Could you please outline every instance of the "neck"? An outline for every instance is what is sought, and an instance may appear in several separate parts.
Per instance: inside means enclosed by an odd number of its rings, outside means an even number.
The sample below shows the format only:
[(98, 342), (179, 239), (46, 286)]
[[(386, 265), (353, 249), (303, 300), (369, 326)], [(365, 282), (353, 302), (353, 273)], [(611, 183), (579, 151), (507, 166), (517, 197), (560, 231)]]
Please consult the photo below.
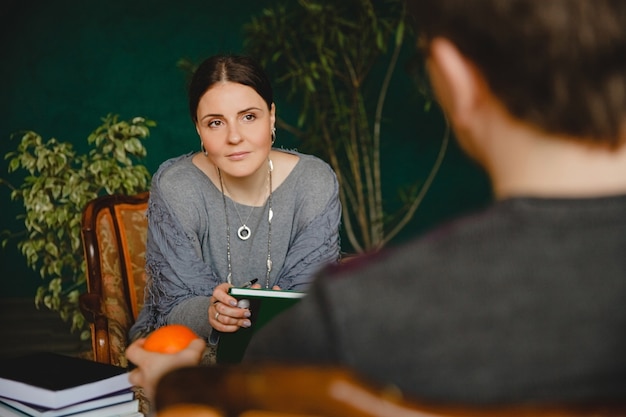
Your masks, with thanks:
[(240, 204), (251, 206), (260, 206), (264, 204), (265, 200), (269, 194), (269, 179), (268, 168), (264, 163), (254, 174), (244, 177), (235, 177), (227, 175), (216, 167), (223, 185), (223, 191), (225, 195)]
[(626, 141), (622, 141), (623, 145), (615, 149), (589, 141), (581, 143), (580, 139), (548, 135), (523, 127), (506, 132), (502, 132), (500, 136), (490, 142), (492, 146), (486, 167), (492, 179), (494, 192), (497, 198), (503, 198), (515, 196), (576, 197), (582, 198), (621, 194), (626, 193)]

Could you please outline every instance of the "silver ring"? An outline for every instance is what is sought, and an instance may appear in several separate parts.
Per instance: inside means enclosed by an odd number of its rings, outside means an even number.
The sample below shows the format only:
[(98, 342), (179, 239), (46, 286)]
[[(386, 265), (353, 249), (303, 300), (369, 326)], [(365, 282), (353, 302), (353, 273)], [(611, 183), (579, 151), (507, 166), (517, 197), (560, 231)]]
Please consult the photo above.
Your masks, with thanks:
[(215, 320), (217, 320), (220, 314), (221, 313), (217, 312), (216, 313), (214, 317)]

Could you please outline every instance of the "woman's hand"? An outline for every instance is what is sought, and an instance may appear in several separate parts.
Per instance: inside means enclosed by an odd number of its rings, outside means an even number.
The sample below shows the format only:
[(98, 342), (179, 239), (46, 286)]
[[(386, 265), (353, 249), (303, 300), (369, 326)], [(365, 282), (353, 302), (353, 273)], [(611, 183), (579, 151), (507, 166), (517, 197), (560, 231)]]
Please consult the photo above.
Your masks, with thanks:
[(227, 283), (222, 283), (215, 288), (211, 297), (208, 313), (209, 324), (215, 329), (222, 332), (234, 332), (241, 327), (250, 327), (251, 323), (249, 319), (250, 315), (250, 310), (237, 307), (237, 299), (231, 296), (227, 293), (231, 285)]
[(192, 340), (186, 348), (176, 353), (170, 354), (153, 352), (143, 349), (145, 338), (139, 338), (126, 348), (126, 358), (138, 367), (129, 372), (129, 382), (135, 386), (141, 387), (149, 401), (152, 403), (154, 394), (157, 384), (161, 377), (170, 371), (179, 368), (198, 365), (200, 362), (206, 346), (206, 342), (201, 338)]

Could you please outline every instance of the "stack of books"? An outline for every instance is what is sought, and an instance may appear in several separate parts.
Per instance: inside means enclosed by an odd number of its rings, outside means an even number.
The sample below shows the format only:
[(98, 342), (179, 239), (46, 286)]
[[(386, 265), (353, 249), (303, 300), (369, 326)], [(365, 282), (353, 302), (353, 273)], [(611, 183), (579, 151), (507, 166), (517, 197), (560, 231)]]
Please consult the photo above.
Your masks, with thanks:
[(127, 370), (117, 366), (100, 363), (86, 359), (53, 353), (43, 352), (0, 361), (0, 416), (9, 417), (145, 417), (140, 410), (139, 400), (135, 395), (129, 382)]

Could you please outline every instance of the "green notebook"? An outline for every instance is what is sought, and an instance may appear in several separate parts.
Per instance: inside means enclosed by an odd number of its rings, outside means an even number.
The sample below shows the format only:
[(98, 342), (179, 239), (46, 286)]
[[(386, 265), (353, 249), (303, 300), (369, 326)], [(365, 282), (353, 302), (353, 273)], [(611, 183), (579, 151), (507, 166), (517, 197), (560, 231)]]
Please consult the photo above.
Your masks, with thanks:
[(247, 288), (231, 287), (228, 293), (239, 300), (239, 305), (249, 309), (251, 313), (250, 320), (252, 324), (250, 328), (241, 328), (235, 332), (229, 333), (219, 333), (219, 337), (216, 354), (216, 362), (222, 364), (230, 364), (239, 363), (242, 359), (246, 349), (254, 333), (261, 328), (274, 317), (300, 300), (305, 294), (304, 292), (284, 290), (275, 290)]

